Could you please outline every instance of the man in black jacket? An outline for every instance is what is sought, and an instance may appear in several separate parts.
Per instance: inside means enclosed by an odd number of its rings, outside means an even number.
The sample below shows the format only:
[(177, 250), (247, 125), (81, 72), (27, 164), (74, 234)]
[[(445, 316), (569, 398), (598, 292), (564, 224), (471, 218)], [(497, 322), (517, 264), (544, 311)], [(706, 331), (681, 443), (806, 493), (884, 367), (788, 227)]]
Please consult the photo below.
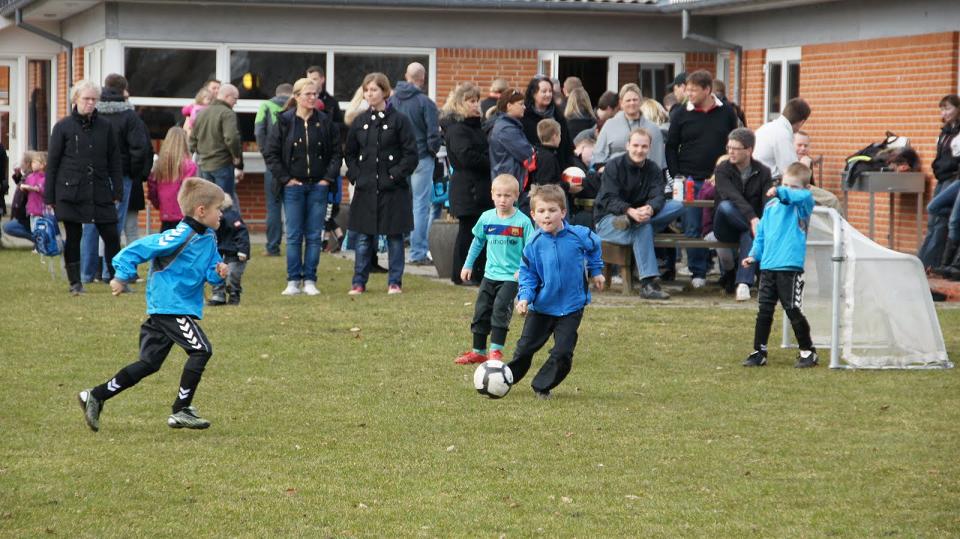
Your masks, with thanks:
[[(715, 198), (716, 206), (713, 224), (716, 237), (720, 241), (739, 244), (736, 268), (736, 284), (736, 301), (745, 301), (751, 299), (749, 290), (755, 279), (756, 264), (744, 267), (739, 263), (749, 255), (765, 203), (769, 198), (766, 193), (773, 185), (770, 169), (752, 157), (755, 140), (753, 132), (746, 128), (737, 128), (728, 135), (727, 150), (728, 160), (717, 166), (715, 171), (716, 191)], [(728, 281), (733, 275), (724, 275)]]
[[(692, 72), (687, 78), (685, 88), (688, 99), (686, 104), (675, 107), (670, 115), (670, 126), (665, 144), (668, 169), (673, 178), (683, 177), (694, 182), (694, 199), (698, 195), (705, 179), (712, 174), (717, 159), (724, 154), (727, 137), (732, 130), (739, 126), (735, 112), (712, 94), (712, 77), (706, 70)], [(692, 284), (695, 289), (706, 285), (705, 277), (708, 267), (708, 251), (704, 249), (687, 249), (688, 267), (693, 277)], [(683, 218), (685, 236), (695, 238), (701, 237), (701, 208), (687, 208)]]
[[(123, 197), (117, 205), (118, 232), (123, 233), (128, 208), (134, 183), (141, 183), (147, 179), (153, 163), (153, 153), (147, 127), (127, 99), (128, 82), (123, 75), (111, 74), (105, 78), (97, 108), (98, 115), (109, 122), (117, 140), (122, 161), (123, 179)], [(98, 254), (98, 235), (94, 224), (88, 223), (83, 225), (83, 236), (81, 242), (81, 280), (86, 283), (94, 280), (100, 266), (101, 277), (106, 283), (112, 271), (99, 263)]]
[(321, 111), (328, 115), (335, 126), (340, 132), (340, 137), (342, 140), (346, 129), (343, 110), (341, 110), (337, 99), (326, 91), (325, 80), (325, 73), (322, 67), (314, 65), (307, 68), (306, 77), (311, 79), (315, 84), (318, 91), (318, 95), (316, 103), (316, 109)]
[(654, 234), (664, 228), (682, 213), (684, 207), (678, 201), (664, 199), (664, 179), (660, 167), (647, 158), (650, 149), (651, 135), (643, 127), (631, 131), (626, 148), (627, 152), (608, 161), (604, 170), (599, 191), (595, 203), (596, 232), (604, 241), (624, 245), (631, 245), (641, 280), (641, 296), (646, 299), (669, 299), (670, 295), (661, 290), (658, 282), (659, 270), (654, 249)]

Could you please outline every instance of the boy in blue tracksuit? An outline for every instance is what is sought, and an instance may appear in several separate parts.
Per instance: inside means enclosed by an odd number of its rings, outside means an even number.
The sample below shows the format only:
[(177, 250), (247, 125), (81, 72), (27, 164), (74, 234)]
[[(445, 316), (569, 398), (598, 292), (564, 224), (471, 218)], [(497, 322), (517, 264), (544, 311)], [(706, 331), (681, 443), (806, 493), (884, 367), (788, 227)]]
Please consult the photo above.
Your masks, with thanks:
[(767, 360), (767, 344), (773, 321), (773, 316), (778, 298), (791, 323), (800, 349), (795, 368), (815, 367), (818, 363), (818, 356), (812, 343), (810, 326), (801, 309), (807, 233), (814, 202), (809, 187), (812, 174), (810, 169), (801, 163), (793, 163), (784, 174), (781, 186), (771, 188), (767, 195), (774, 197), (766, 204), (749, 255), (742, 263), (745, 268), (755, 262), (760, 264), (760, 282), (758, 294), (759, 309), (755, 327), (754, 350), (742, 364), (749, 367), (766, 365)]
[(99, 418), (104, 402), (136, 384), (145, 377), (159, 370), (174, 343), (182, 348), (189, 354), (181, 378), (178, 394), (167, 422), (171, 428), (206, 429), (211, 423), (200, 417), (191, 403), (207, 362), (212, 354), (212, 346), (197, 322), (202, 317), (204, 282), (219, 285), (229, 270), (218, 252), (215, 231), (219, 224), (224, 193), (215, 183), (197, 178), (186, 178), (177, 198), (185, 218), (174, 228), (133, 242), (114, 257), (115, 278), (110, 283), (113, 295), (121, 294), (126, 284), (136, 279), (138, 264), (152, 260), (146, 293), (148, 319), (140, 327), (140, 359), (122, 369), (110, 380), (94, 388), (79, 392), (78, 398), (88, 426), (94, 431), (99, 431)]
[(602, 274), (601, 241), (588, 227), (566, 224), (566, 193), (555, 184), (533, 186), (530, 194), (531, 212), (538, 229), (524, 248), (519, 273), (519, 290), (516, 311), (527, 317), (513, 359), (509, 364), (516, 383), (525, 376), (530, 367), (533, 355), (542, 348), (552, 334), (554, 338), (554, 345), (547, 360), (530, 384), (538, 398), (549, 399), (552, 389), (561, 383), (570, 370), (584, 308), (590, 301), (589, 278), (600, 291), (604, 286), (604, 278)]

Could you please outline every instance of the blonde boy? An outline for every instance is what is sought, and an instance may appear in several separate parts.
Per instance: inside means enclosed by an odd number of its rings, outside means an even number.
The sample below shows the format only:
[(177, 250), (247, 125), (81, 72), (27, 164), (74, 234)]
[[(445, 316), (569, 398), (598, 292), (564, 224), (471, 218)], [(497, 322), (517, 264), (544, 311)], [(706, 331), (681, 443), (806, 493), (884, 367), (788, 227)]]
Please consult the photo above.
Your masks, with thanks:
[(94, 431), (99, 431), (99, 418), (104, 402), (136, 384), (145, 377), (159, 370), (173, 345), (178, 345), (187, 352), (188, 358), (181, 376), (178, 394), (167, 422), (171, 428), (206, 429), (211, 423), (200, 417), (191, 403), (205, 367), (212, 354), (211, 344), (196, 321), (202, 318), (204, 282), (216, 285), (222, 283), (229, 270), (218, 253), (215, 231), (219, 224), (224, 193), (215, 183), (194, 177), (185, 179), (178, 195), (178, 201), (185, 217), (175, 228), (137, 240), (118, 253), (113, 259), (115, 277), (110, 284), (113, 294), (119, 296), (127, 283), (136, 279), (137, 265), (151, 260), (146, 297), (148, 318), (140, 328), (140, 359), (119, 371), (111, 380), (93, 388), (79, 392), (78, 397), (87, 425)]
[[(471, 330), (473, 334), (473, 345), (471, 350), (462, 354), (454, 361), (458, 364), (482, 363), (488, 359), (502, 360), (502, 353), (513, 311), (513, 303), (517, 293), (517, 276), (524, 247), (534, 231), (533, 225), (528, 217), (516, 209), (515, 204), (519, 196), (519, 183), (513, 175), (503, 174), (493, 179), (491, 193), (495, 207), (483, 213), (472, 230), (474, 238), (461, 273), (461, 279), (466, 281), (471, 279), (475, 261), (485, 245), (487, 255), (484, 275), (479, 288)], [(489, 357), (486, 348), (486, 341), (489, 334), (491, 342)]]

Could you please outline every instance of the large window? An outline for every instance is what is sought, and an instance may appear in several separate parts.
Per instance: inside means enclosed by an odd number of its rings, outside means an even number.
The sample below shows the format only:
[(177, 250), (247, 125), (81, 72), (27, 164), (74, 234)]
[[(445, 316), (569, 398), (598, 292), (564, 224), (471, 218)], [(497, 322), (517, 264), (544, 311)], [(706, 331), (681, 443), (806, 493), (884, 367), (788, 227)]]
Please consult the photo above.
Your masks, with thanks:
[(788, 100), (799, 96), (800, 80), (800, 48), (796, 47), (778, 49), (771, 49), (767, 50), (766, 76), (766, 117), (767, 121), (777, 118)]
[(181, 112), (181, 107), (141, 106), (136, 106), (136, 111), (147, 126), (150, 138), (154, 140), (163, 140), (168, 129), (175, 126), (183, 126), (184, 121), (184, 117)]
[(51, 97), (52, 87), (50, 77), (52, 63), (48, 60), (28, 60), (28, 122), (27, 145), (29, 149), (43, 151), (48, 150), (49, 135), (51, 128), (50, 122), (51, 114)]
[(216, 50), (134, 48), (125, 48), (124, 53), (124, 61), (125, 75), (128, 80), (131, 95), (168, 98), (193, 98), (207, 80), (216, 78)]
[[(360, 86), (365, 75), (374, 72), (381, 72), (388, 76), (392, 86), (403, 79), (407, 65), (413, 62), (418, 62), (422, 64), (429, 70), (429, 55), (396, 55), (365, 53), (335, 53), (334, 58), (334, 68), (335, 78), (334, 82), (335, 96), (342, 101), (349, 101)], [(425, 87), (429, 87), (429, 79), (425, 83)]]
[(604, 91), (611, 91), (617, 93), (624, 84), (637, 83), (645, 97), (661, 100), (664, 96), (666, 86), (683, 67), (683, 53), (629, 53), (574, 51), (542, 51), (538, 53), (539, 68), (544, 75), (564, 81), (568, 76), (576, 76), (580, 78), (594, 105)]
[(308, 67), (316, 65), (326, 70), (326, 53), (279, 52), (267, 51), (234, 50), (230, 52), (230, 80), (240, 91), (240, 99), (268, 99), (274, 97), (276, 87), (282, 83), (295, 83), (299, 78), (303, 78)]

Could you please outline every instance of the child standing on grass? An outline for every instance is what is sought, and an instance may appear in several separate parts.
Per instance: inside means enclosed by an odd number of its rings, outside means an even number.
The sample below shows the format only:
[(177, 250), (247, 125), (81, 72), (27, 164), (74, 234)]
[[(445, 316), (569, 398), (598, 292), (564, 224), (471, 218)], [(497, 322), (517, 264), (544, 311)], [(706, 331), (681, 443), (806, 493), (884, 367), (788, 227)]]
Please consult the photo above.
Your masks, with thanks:
[(44, 198), (45, 176), (45, 170), (47, 159), (46, 152), (36, 151), (30, 153), (30, 174), (19, 184), (19, 189), (27, 193), (27, 198), (26, 209), (30, 222), (30, 227), (31, 233), (35, 228), (37, 220), (43, 215), (45, 208)]
[(754, 350), (741, 365), (749, 367), (758, 367), (767, 363), (767, 343), (772, 326), (774, 312), (778, 299), (791, 323), (800, 349), (795, 368), (808, 368), (818, 366), (818, 356), (812, 343), (810, 326), (801, 309), (807, 233), (814, 202), (809, 187), (812, 174), (811, 169), (800, 163), (792, 163), (784, 173), (781, 186), (771, 188), (767, 194), (774, 197), (766, 205), (756, 231), (754, 242), (748, 257), (742, 261), (744, 268), (755, 262), (760, 264), (760, 281), (758, 293), (759, 310), (756, 320), (754, 343)]
[(248, 229), (240, 214), (233, 206), (232, 199), (229, 195), (225, 195), (221, 206), (222, 216), (216, 233), (218, 250), (229, 270), (224, 283), (213, 287), (211, 296), (207, 303), (208, 306), (239, 305), (242, 291), (241, 279), (246, 267), (250, 252), (250, 241)]
[(99, 431), (99, 418), (104, 402), (136, 384), (145, 377), (159, 370), (174, 343), (184, 349), (188, 356), (180, 381), (178, 394), (167, 422), (171, 428), (206, 429), (211, 423), (200, 417), (191, 403), (205, 367), (212, 354), (211, 344), (196, 321), (202, 318), (204, 285), (206, 280), (215, 285), (222, 283), (229, 270), (217, 251), (215, 229), (219, 226), (224, 192), (214, 183), (198, 178), (186, 178), (179, 194), (180, 207), (187, 216), (174, 229), (137, 240), (118, 253), (112, 262), (117, 273), (110, 283), (113, 294), (120, 295), (126, 283), (135, 280), (138, 264), (152, 260), (146, 294), (148, 319), (142, 324), (140, 331), (140, 359), (119, 371), (111, 380), (93, 388), (79, 392), (78, 398), (88, 426), (94, 431)]
[(197, 175), (197, 165), (190, 157), (187, 144), (187, 133), (181, 127), (172, 127), (168, 131), (164, 140), (161, 145), (158, 158), (148, 179), (148, 195), (152, 205), (160, 212), (161, 232), (176, 227), (183, 217), (177, 198), (183, 179)]
[(491, 193), (495, 207), (482, 213), (472, 231), (474, 237), (460, 275), (462, 281), (469, 281), (473, 273), (473, 266), (484, 246), (487, 250), (485, 273), (480, 285), (471, 330), (473, 334), (473, 349), (456, 358), (455, 363), (461, 365), (485, 362), (488, 358), (486, 347), (487, 336), (491, 335), (489, 359), (502, 360), (502, 352), (508, 331), (518, 287), (517, 276), (524, 247), (534, 231), (531, 220), (514, 206), (519, 196), (519, 183), (513, 175), (502, 174), (493, 179)]
[(531, 211), (538, 228), (524, 249), (519, 272), (519, 287), (517, 311), (527, 317), (513, 359), (509, 364), (515, 383), (522, 379), (530, 368), (533, 355), (542, 348), (552, 334), (554, 338), (554, 345), (547, 360), (534, 378), (531, 385), (538, 398), (549, 399), (553, 388), (560, 384), (571, 369), (574, 350), (578, 337), (577, 331), (586, 305), (590, 303), (589, 280), (601, 291), (605, 281), (602, 274), (601, 241), (589, 228), (566, 223), (566, 194), (558, 185), (539, 185), (531, 190)]

